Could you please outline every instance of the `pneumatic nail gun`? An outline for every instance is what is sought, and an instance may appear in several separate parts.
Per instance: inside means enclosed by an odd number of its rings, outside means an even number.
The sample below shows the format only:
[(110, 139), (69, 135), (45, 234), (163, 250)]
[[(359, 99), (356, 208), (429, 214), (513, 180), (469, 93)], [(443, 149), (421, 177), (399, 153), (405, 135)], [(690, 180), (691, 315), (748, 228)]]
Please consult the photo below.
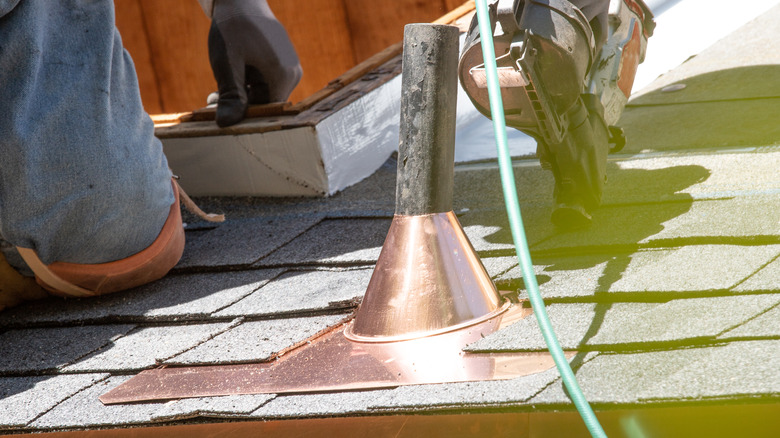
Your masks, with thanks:
[[(600, 203), (605, 178), (607, 153), (620, 150), (626, 142), (622, 130), (615, 126), (628, 100), (638, 64), (643, 60), (647, 44), (654, 27), (652, 12), (641, 0), (497, 0), (490, 5), (489, 13), (493, 34), (498, 76), (507, 124), (532, 136), (537, 142), (537, 153), (543, 166), (553, 172), (556, 181), (554, 195), (557, 204), (551, 220), (561, 228), (579, 228), (592, 222), (590, 214)], [(487, 117), (491, 117), (479, 30), (475, 17), (469, 29), (459, 63), (459, 75), (462, 86), (477, 109)]]

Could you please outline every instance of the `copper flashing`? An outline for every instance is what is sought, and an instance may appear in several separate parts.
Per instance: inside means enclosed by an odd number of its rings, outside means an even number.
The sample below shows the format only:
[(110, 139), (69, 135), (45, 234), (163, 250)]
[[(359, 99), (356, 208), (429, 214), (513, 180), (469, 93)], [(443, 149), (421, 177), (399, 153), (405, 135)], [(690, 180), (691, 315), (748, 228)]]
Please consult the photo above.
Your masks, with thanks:
[(453, 212), (413, 216), (396, 215), (393, 220), (370, 282), (353, 324), (345, 332), (349, 339), (364, 342), (388, 342), (433, 335), (469, 326), (494, 317), (505, 310), (496, 289)]
[(342, 326), (315, 339), (269, 363), (192, 367), (169, 367), (145, 371), (99, 398), (106, 404), (238, 394), (271, 393), (277, 394), (338, 391), (397, 387), (403, 385), (508, 379), (543, 371), (555, 365), (548, 353), (503, 353), (473, 354), (462, 351), (463, 347), (496, 330), (528, 315), (530, 310), (515, 304), (500, 314), (473, 325), (444, 333), (405, 341), (378, 343), (353, 342), (345, 337), (344, 331), (351, 323)]

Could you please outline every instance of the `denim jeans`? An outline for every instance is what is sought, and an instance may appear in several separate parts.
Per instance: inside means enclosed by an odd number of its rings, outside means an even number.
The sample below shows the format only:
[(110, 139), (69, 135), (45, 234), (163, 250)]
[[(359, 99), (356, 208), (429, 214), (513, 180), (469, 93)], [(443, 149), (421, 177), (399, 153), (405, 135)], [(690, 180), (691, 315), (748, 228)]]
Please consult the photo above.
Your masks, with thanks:
[[(1, 245), (6, 253), (15, 246), (34, 249), (43, 262), (102, 263), (125, 258), (147, 248), (159, 234), (174, 200), (170, 179), (171, 175), (161, 144), (154, 136), (153, 123), (143, 109), (134, 66), (114, 25), (113, 0), (0, 0), (0, 234), (13, 246)], [(9, 255), (9, 262), (20, 268), (18, 258)]]

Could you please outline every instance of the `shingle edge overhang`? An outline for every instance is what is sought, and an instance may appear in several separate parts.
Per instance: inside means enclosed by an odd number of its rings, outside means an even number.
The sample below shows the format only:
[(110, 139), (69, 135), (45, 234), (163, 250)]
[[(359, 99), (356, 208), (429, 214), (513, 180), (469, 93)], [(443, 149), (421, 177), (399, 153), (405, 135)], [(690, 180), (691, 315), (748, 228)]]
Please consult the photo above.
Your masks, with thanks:
[[(145, 427), (62, 431), (15, 435), (19, 437), (56, 438), (84, 438), (154, 438), (163, 436), (167, 438), (192, 438), (218, 436), (351, 437), (416, 437), (420, 436), (453, 438), (480, 436), (545, 437), (549, 436), (586, 437), (588, 433), (577, 412), (563, 407), (564, 410), (527, 412), (502, 409), (491, 411), (382, 415), (253, 421), (208, 420), (195, 424), (172, 423), (167, 425)], [(597, 415), (608, 436), (665, 437), (669, 438), (697, 436), (720, 437), (746, 436), (757, 437), (772, 436), (772, 431), (780, 430), (780, 401), (771, 400), (739, 404), (687, 403), (596, 409)]]

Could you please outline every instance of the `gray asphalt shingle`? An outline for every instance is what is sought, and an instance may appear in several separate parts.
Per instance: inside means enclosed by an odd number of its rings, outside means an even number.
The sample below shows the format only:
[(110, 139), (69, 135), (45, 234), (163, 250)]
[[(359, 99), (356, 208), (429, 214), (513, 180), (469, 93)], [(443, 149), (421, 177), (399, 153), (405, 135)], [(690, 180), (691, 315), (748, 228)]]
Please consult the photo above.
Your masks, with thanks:
[(611, 166), (603, 202), (608, 205), (618, 203), (622, 204), (695, 199), (723, 199), (738, 196), (772, 195), (778, 193), (778, 175), (775, 167), (780, 158), (780, 147), (752, 148), (756, 152), (742, 150), (734, 152), (711, 150), (706, 153), (670, 153), (641, 155), (616, 159)]
[[(471, 210), (492, 209), (502, 205), (504, 200), (500, 181), (500, 174), (494, 162), (457, 165), (455, 173), (454, 200), (456, 213), (463, 208)], [(537, 160), (528, 160), (513, 163), (514, 176), (517, 188), (518, 198), (521, 206), (547, 204), (551, 198), (554, 181), (552, 175), (549, 171), (543, 170)]]
[(92, 352), (112, 342), (113, 339), (123, 336), (135, 326), (129, 325), (98, 325), (92, 326), (10, 330), (0, 335), (0, 373), (37, 373), (59, 369), (73, 363)]
[[(776, 260), (780, 245), (750, 246), (726, 245), (690, 245), (677, 248), (640, 250), (633, 252), (551, 258), (547, 257), (534, 258), (535, 270), (542, 295), (547, 300), (595, 299), (604, 300), (614, 300), (646, 298), (648, 293), (681, 296), (714, 291), (742, 293), (772, 290), (777, 283), (776, 266), (769, 261)], [(516, 266), (497, 277), (496, 281), (522, 285), (522, 271)], [(527, 297), (524, 290), (520, 297)]]
[(125, 376), (115, 376), (99, 382), (67, 399), (31, 423), (30, 427), (37, 429), (52, 429), (94, 427), (103, 426), (122, 426), (150, 422), (153, 415), (161, 409), (164, 404), (160, 402), (123, 405), (103, 405), (97, 397), (126, 381), (131, 377)]
[[(24, 326), (32, 324), (51, 324), (74, 323), (126, 320), (134, 321), (145, 320), (163, 320), (174, 321), (190, 319), (201, 319), (234, 303), (268, 282), (281, 273), (281, 270), (263, 270), (170, 276), (149, 284), (121, 294), (112, 294), (84, 300), (69, 300), (65, 306), (62, 300), (54, 299), (37, 302), (0, 314), (0, 324), (15, 326)], [(35, 311), (28, 311), (34, 307)]]
[(758, 195), (734, 197), (730, 199), (693, 202), (689, 211), (684, 214), (671, 218), (663, 224), (663, 230), (647, 238), (641, 242), (649, 242), (670, 239), (692, 239), (707, 237), (730, 238), (744, 238), (762, 243), (777, 243), (780, 232), (780, 222), (776, 216), (768, 212), (775, 212), (780, 210), (780, 197), (771, 195)]
[(152, 421), (167, 421), (201, 417), (217, 417), (221, 418), (240, 417), (245, 417), (276, 397), (272, 394), (258, 394), (256, 395), (239, 395), (199, 398), (195, 398), (176, 400), (165, 403), (161, 408), (152, 415)]
[[(763, 146), (758, 143), (750, 147), (731, 151), (709, 150), (705, 153), (692, 151), (684, 152), (673, 151), (638, 154), (615, 154), (608, 157), (607, 182), (602, 201), (603, 205), (649, 203), (696, 199), (720, 199), (737, 196), (778, 194), (778, 177), (775, 164), (780, 160), (780, 146)], [(504, 203), (498, 170), (492, 165), (481, 164), (460, 166), (455, 175), (455, 195), (456, 212), (463, 208), (473, 210), (494, 209)], [(552, 202), (553, 177), (550, 172), (542, 169), (536, 161), (515, 162), (514, 173), (520, 205), (524, 208), (544, 206)], [(498, 214), (506, 214), (500, 208)]]
[(775, 258), (764, 266), (757, 272), (745, 281), (734, 288), (735, 291), (766, 291), (777, 290), (778, 286), (780, 286), (780, 258)]
[(518, 262), (516, 256), (507, 256), (503, 257), (485, 257), (481, 258), (481, 262), (490, 276), (495, 280), (501, 277), (505, 273), (515, 266), (516, 266)]
[(636, 250), (642, 241), (661, 232), (664, 228), (664, 224), (672, 219), (685, 214), (691, 209), (692, 201), (679, 201), (660, 204), (605, 206), (593, 212), (593, 225), (589, 229), (556, 234), (536, 244), (531, 244), (531, 251), (543, 257), (547, 255), (582, 255), (584, 249), (592, 250), (600, 249), (602, 253), (609, 251), (623, 252)]
[(187, 232), (185, 252), (176, 269), (196, 267), (231, 266), (248, 266), (292, 240), (319, 222), (323, 216), (310, 214), (306, 215), (283, 217), (264, 217), (260, 218), (229, 220), (212, 228)]
[[(626, 404), (647, 403), (668, 400), (674, 401), (739, 398), (749, 394), (754, 396), (775, 395), (780, 391), (780, 380), (775, 359), (780, 356), (780, 341), (776, 340), (737, 342), (714, 347), (622, 354), (602, 354), (582, 366), (575, 374), (587, 399), (592, 403)], [(555, 383), (530, 401), (535, 404), (569, 403), (560, 383)]]
[(779, 211), (780, 201), (776, 196), (746, 196), (729, 199), (697, 201), (689, 200), (652, 204), (620, 206), (605, 206), (593, 213), (593, 227), (586, 230), (559, 234), (532, 246), (530, 250), (544, 254), (574, 252), (581, 248), (609, 250), (634, 249), (639, 247), (678, 246), (686, 244), (757, 242), (755, 243), (777, 243), (780, 226), (775, 216), (766, 214), (767, 211)]
[[(587, 346), (601, 350), (623, 350), (644, 344), (677, 343), (707, 340), (712, 343), (718, 335), (751, 319), (780, 303), (780, 296), (773, 294), (730, 296), (671, 300), (665, 303), (600, 303), (552, 304), (548, 306), (548, 313), (562, 347), (569, 350), (576, 350)], [(468, 351), (545, 351), (546, 347), (535, 317), (527, 317), (467, 347)]]
[(645, 292), (649, 291), (678, 292), (720, 290), (730, 290), (749, 278), (780, 253), (780, 245), (752, 246), (717, 245), (692, 245), (670, 250), (642, 251), (630, 255), (631, 260), (620, 278), (611, 284), (609, 291), (622, 292)]
[(252, 413), (249, 417), (266, 419), (287, 418), (303, 418), (337, 414), (343, 415), (368, 413), (376, 401), (393, 390), (387, 389), (377, 390), (340, 392), (298, 395), (290, 395), (278, 396)]
[(720, 335), (718, 338), (724, 340), (736, 338), (776, 338), (780, 337), (780, 306), (775, 306), (767, 311)]
[[(553, 259), (533, 258), (534, 270), (541, 293), (545, 300), (570, 299), (575, 297), (586, 298), (592, 297), (596, 291), (603, 290), (608, 283), (614, 276), (613, 272), (621, 272), (625, 264), (623, 260), (627, 256), (584, 256), (564, 257)], [(498, 276), (495, 280), (498, 284), (505, 283), (522, 289), (519, 297), (528, 299), (522, 277), (522, 270), (516, 265), (509, 270)]]
[(379, 255), (390, 225), (390, 219), (357, 219), (336, 219), (324, 220), (298, 237), (288, 244), (277, 250), (259, 262), (259, 266), (322, 264), (366, 264), (375, 263)]
[(50, 410), (69, 397), (103, 379), (109, 378), (109, 374), (77, 374), (73, 375), (18, 377), (0, 377), (0, 429), (24, 426)]
[[(748, 146), (772, 144), (780, 137), (780, 127), (777, 123), (774, 115), (780, 105), (780, 97), (776, 96), (772, 98), (684, 103), (677, 104), (627, 107), (618, 124), (625, 127), (625, 133), (628, 140), (626, 151), (644, 150), (665, 150), (698, 147), (704, 148), (734, 146)], [(684, 112), (696, 113), (698, 117), (679, 117)], [(708, 82), (707, 74), (698, 80)], [(657, 129), (661, 125), (665, 129)]]
[(117, 339), (107, 346), (64, 368), (65, 372), (124, 371), (136, 371), (158, 365), (167, 359), (195, 347), (231, 327), (230, 323), (211, 323), (173, 326), (156, 326), (140, 328)]
[(498, 241), (501, 238), (494, 238), (496, 234), (501, 234), (503, 229), (507, 231), (508, 227), (493, 226), (487, 225), (464, 225), (463, 228), (473, 247), (479, 253), (484, 253), (494, 251), (511, 252), (514, 247), (511, 243), (506, 243)]
[(356, 307), (363, 296), (374, 269), (365, 269), (339, 270), (298, 271), (288, 272), (240, 301), (218, 312), (215, 316), (264, 316), (290, 314), (334, 308), (345, 308)]
[[(476, 210), (465, 212), (459, 219), (473, 247), (482, 257), (499, 255), (514, 255), (514, 246), (507, 216), (506, 209), (495, 209)], [(533, 245), (556, 234), (555, 230), (549, 219), (552, 210), (550, 205), (533, 205), (529, 206), (521, 205), (521, 212), (524, 222), (525, 232), (529, 245)]]
[(470, 406), (491, 406), (524, 402), (544, 389), (559, 377), (557, 369), (553, 368), (546, 371), (513, 379), (505, 380), (451, 383), (436, 385), (412, 385), (399, 387), (377, 399), (372, 406), (373, 409), (400, 410), (412, 410), (420, 408), (462, 408)]
[(194, 348), (167, 360), (168, 364), (185, 364), (189, 365), (202, 364), (252, 362), (266, 361), (270, 359), (276, 354), (343, 320), (347, 315), (329, 315), (313, 317), (245, 322)]

